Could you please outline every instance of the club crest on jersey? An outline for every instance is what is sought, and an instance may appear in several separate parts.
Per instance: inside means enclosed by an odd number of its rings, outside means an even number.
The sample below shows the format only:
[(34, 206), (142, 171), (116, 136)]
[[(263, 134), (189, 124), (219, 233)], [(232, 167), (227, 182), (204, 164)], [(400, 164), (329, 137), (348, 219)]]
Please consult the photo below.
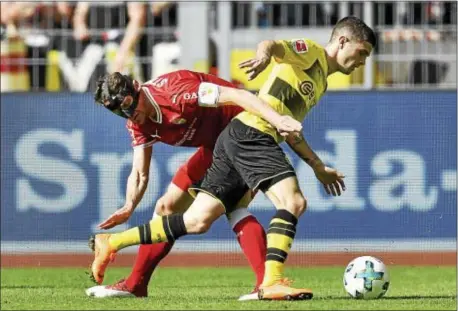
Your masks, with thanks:
[(183, 124), (184, 124), (188, 121), (184, 118), (175, 118), (177, 119), (173, 119), (171, 122), (174, 124), (180, 125)]
[(296, 40), (292, 42), (292, 46), (295, 52), (299, 54), (306, 53), (308, 50), (308, 48), (304, 40)]
[(315, 93), (313, 83), (309, 81), (303, 81), (300, 85), (299, 89), (303, 95), (308, 96), (309, 100), (313, 100), (314, 96), (315, 98)]

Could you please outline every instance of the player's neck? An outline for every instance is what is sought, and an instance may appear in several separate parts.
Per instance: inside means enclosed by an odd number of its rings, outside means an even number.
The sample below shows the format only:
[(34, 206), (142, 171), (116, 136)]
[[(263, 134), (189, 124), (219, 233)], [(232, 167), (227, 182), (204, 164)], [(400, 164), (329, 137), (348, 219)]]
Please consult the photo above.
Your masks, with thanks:
[(149, 113), (149, 118), (152, 120), (157, 120), (157, 113), (155, 109), (151, 109), (151, 111)]
[(329, 44), (325, 47), (326, 62), (327, 60), (328, 68), (328, 76), (338, 71), (338, 64), (337, 64), (335, 47), (333, 45)]
[(147, 117), (154, 121), (157, 119), (157, 114), (156, 110), (153, 106), (153, 104), (147, 97), (144, 92), (145, 91), (140, 91), (139, 98), (138, 96), (139, 105), (143, 110)]

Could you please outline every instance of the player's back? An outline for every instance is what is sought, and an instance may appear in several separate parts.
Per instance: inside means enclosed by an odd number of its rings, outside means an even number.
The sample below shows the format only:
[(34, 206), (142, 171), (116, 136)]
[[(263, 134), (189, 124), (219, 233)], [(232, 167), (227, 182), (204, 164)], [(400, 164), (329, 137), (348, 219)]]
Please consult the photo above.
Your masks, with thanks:
[[(302, 122), (307, 114), (316, 104), (326, 90), (327, 86), (327, 77), (328, 67), (324, 48), (313, 41), (304, 39), (305, 40), (280, 41), (285, 50), (285, 56), (281, 59), (274, 59), (275, 62), (271, 73), (266, 81), (261, 88), (258, 96), (265, 101), (279, 113), (283, 115), (289, 115)], [(243, 112), (236, 117), (246, 124), (256, 128), (274, 137), (277, 142), (281, 142), (282, 138), (270, 124), (261, 118), (247, 112)]]
[(136, 141), (148, 142), (157, 141), (172, 145), (192, 146), (196, 147), (200, 146), (213, 147), (219, 134), (232, 119), (243, 110), (240, 106), (226, 106), (215, 108), (203, 107), (198, 104), (198, 89), (201, 82), (209, 82), (219, 85), (231, 87), (236, 87), (231, 83), (212, 75), (185, 70), (179, 70), (161, 76), (142, 85), (140, 99), (148, 101), (156, 109), (156, 118), (141, 125), (129, 121), (127, 127), (131, 133), (135, 133)]

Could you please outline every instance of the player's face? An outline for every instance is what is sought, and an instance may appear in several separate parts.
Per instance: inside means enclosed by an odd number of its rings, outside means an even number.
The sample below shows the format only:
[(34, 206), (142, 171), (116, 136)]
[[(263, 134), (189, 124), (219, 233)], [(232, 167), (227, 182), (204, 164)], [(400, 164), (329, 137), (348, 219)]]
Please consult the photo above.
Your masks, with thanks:
[[(129, 95), (124, 98), (124, 99), (120, 106), (123, 111), (129, 111), (129, 119), (138, 124), (144, 124), (147, 119), (150, 112), (148, 111), (148, 107), (141, 101), (137, 102), (139, 103), (134, 103), (134, 97)], [(134, 87), (137, 91), (141, 88), (140, 87), (139, 83), (136, 81), (134, 81)]]
[(337, 60), (339, 67), (339, 71), (345, 74), (349, 74), (353, 71), (360, 66), (365, 64), (366, 58), (369, 57), (372, 51), (372, 45), (366, 41), (362, 42), (342, 36), (339, 40), (339, 48), (337, 56)]
[[(139, 124), (144, 124), (146, 121), (148, 117), (149, 112), (147, 110), (144, 104), (140, 101), (136, 106), (134, 111), (133, 109), (130, 115), (129, 114), (129, 119), (133, 121), (134, 123)], [(121, 103), (121, 108), (125, 110), (129, 110), (129, 107), (134, 104), (134, 100), (132, 96), (126, 96), (122, 104)]]

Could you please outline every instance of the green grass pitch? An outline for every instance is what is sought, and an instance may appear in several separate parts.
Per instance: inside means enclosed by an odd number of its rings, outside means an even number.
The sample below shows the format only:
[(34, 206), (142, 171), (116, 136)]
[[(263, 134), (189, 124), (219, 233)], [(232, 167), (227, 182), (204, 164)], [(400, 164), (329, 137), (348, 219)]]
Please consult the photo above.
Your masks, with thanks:
[[(389, 271), (391, 276), (391, 284), (387, 294), (383, 299), (369, 301), (355, 300), (347, 296), (342, 284), (344, 267), (336, 267), (286, 268), (286, 276), (295, 280), (295, 284), (314, 289), (314, 298), (309, 301), (278, 302), (270, 301), (237, 302), (238, 296), (249, 292), (252, 288), (254, 278), (249, 268), (161, 268), (156, 271), (149, 288), (149, 297), (145, 299), (97, 299), (86, 297), (84, 291), (88, 287), (93, 286), (85, 273), (86, 269), (74, 268), (37, 268), (11, 269), (5, 268), (1, 270), (1, 310), (116, 310), (251, 310), (384, 310), (456, 310), (456, 267), (421, 267), (391, 266)], [(128, 275), (130, 270), (126, 268), (109, 268), (104, 284), (108, 284)]]

